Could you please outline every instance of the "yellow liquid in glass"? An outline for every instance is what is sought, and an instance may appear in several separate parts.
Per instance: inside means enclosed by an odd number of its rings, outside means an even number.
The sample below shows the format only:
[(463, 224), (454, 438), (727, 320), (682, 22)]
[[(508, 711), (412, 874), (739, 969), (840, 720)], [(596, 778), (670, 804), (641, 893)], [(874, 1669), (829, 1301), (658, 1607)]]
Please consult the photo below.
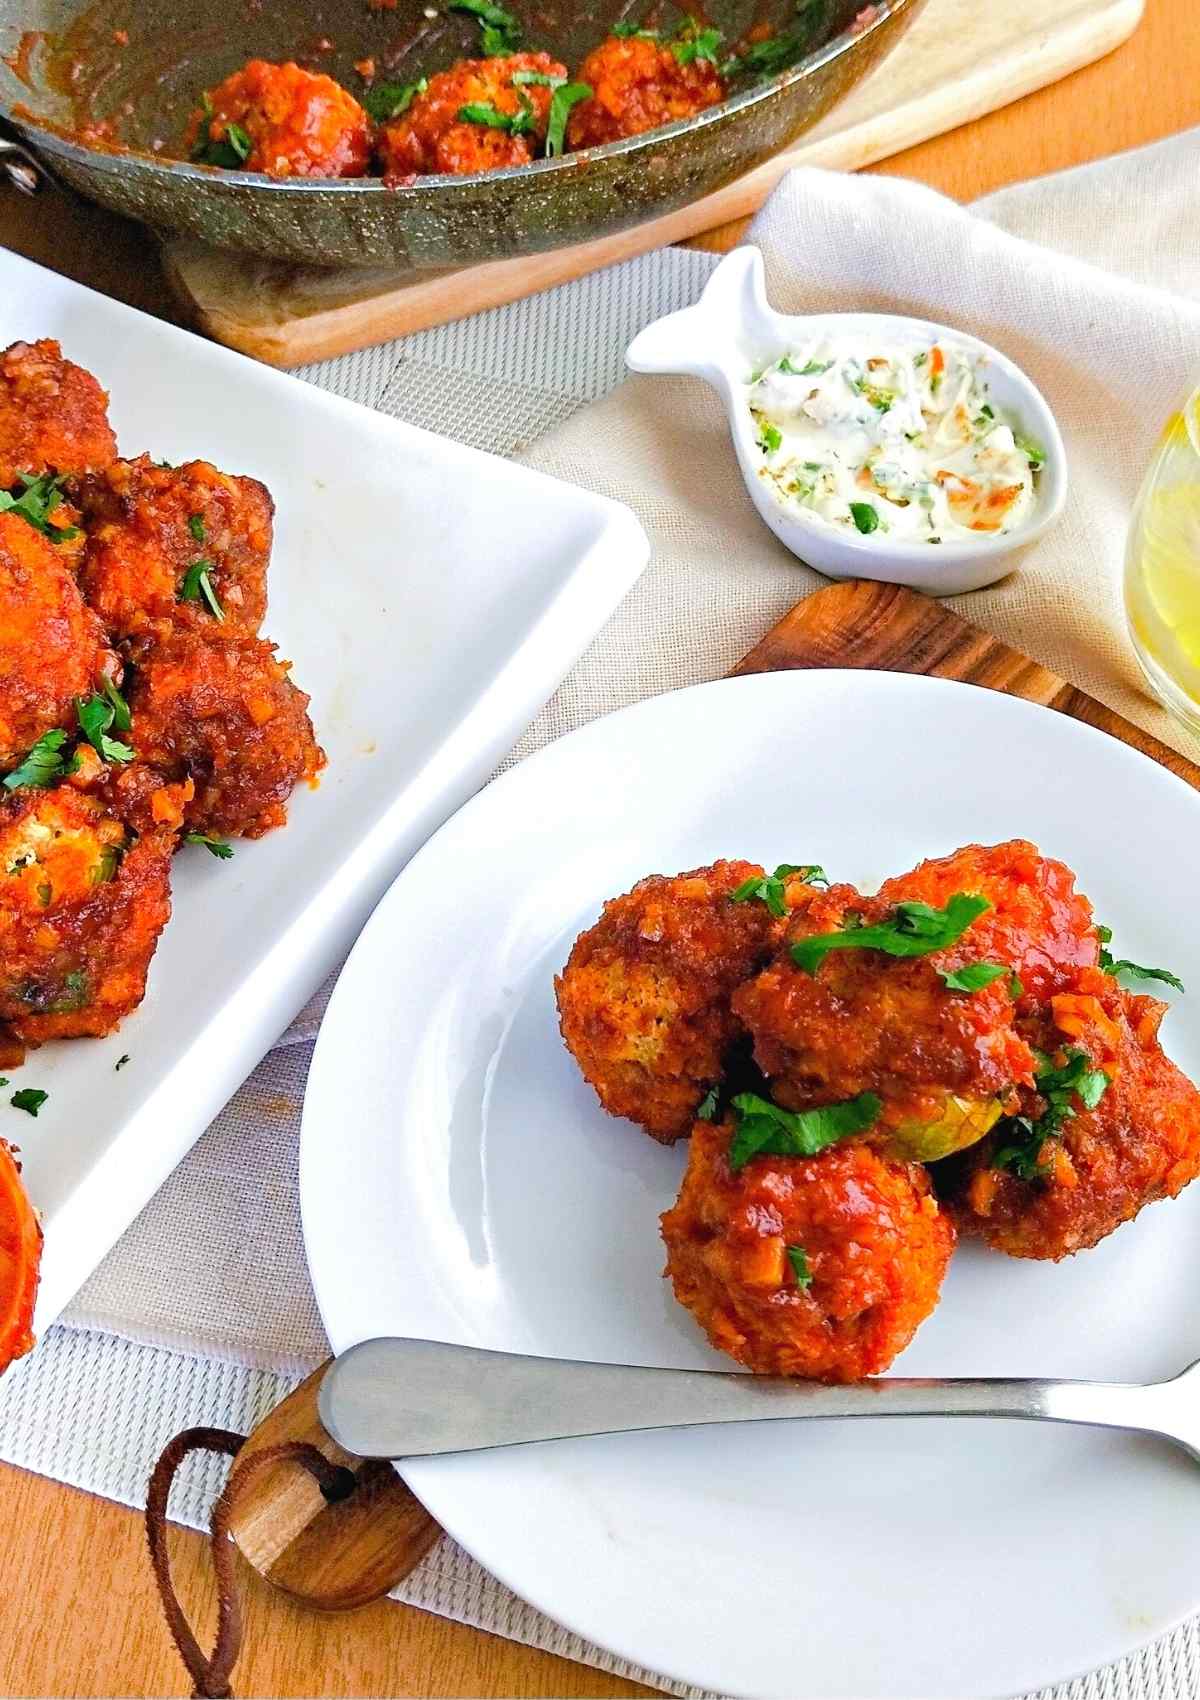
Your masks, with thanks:
[(1126, 608), (1133, 644), (1148, 678), (1165, 704), (1191, 727), (1200, 732), (1200, 392), (1196, 390), (1179, 413), (1169, 421), (1135, 506), (1128, 542), (1125, 579)]

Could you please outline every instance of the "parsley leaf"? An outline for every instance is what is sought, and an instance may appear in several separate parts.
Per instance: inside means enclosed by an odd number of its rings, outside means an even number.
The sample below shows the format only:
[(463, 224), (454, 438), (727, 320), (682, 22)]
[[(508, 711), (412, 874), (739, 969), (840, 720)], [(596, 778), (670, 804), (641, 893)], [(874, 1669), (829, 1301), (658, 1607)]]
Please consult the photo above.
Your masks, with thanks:
[(877, 529), (880, 523), (879, 514), (873, 504), (865, 502), (853, 502), (849, 504), (850, 513), (859, 532), (865, 535), (872, 533)]
[(520, 70), (512, 73), (511, 82), (516, 86), (544, 86), (553, 89), (565, 85), (569, 79), (564, 75), (551, 75), (547, 73), (529, 70)]
[(680, 65), (686, 65), (697, 60), (707, 61), (715, 65), (717, 61), (717, 52), (723, 39), (723, 33), (717, 28), (702, 28), (695, 18), (690, 18), (669, 44), (672, 53)]
[(127, 703), (121, 692), (110, 678), (106, 676), (101, 679), (101, 690), (114, 711), (111, 724), (119, 731), (128, 732), (131, 726), (131, 714)]
[(714, 1085), (708, 1091), (697, 1108), (696, 1115), (699, 1120), (711, 1121), (715, 1118), (718, 1106), (719, 1096), (718, 1088)]
[(216, 139), (212, 135), (213, 110), (210, 97), (205, 92), (201, 97), (203, 118), (197, 140), (191, 154), (191, 161), (229, 169), (240, 169), (253, 150), (253, 139), (242, 126), (232, 121), (225, 123), (223, 136)]
[(459, 108), (458, 117), (462, 121), (500, 130), (514, 136), (531, 133), (535, 129), (536, 115), (533, 107), (526, 97), (522, 96), (519, 110), (513, 114), (504, 113), (494, 106), (486, 103), (469, 103)]
[(1015, 1001), (1019, 1000), (1024, 994), (1024, 986), (1019, 976), (1014, 972), (1010, 974), (1009, 987), (1010, 997)]
[(876, 1094), (865, 1092), (848, 1101), (801, 1112), (789, 1112), (754, 1094), (740, 1094), (732, 1100), (738, 1123), (729, 1151), (729, 1166), (735, 1173), (756, 1156), (763, 1154), (802, 1157), (812, 1156), (839, 1140), (870, 1128), (878, 1118), (882, 1105)]
[(778, 370), (787, 375), (819, 375), (830, 369), (833, 364), (832, 360), (824, 362), (810, 359), (801, 367), (795, 367), (788, 356), (784, 356), (778, 363)]
[(806, 1290), (811, 1285), (813, 1278), (804, 1247), (788, 1245), (785, 1250), (796, 1280), (796, 1285)]
[(953, 971), (938, 971), (948, 989), (965, 992), (972, 992), (985, 987), (1010, 972), (1005, 966), (997, 963), (980, 962), (968, 965)]
[(50, 516), (61, 503), (63, 478), (46, 474), (37, 478), (22, 473), (19, 478), (23, 488), (22, 494), (16, 497), (7, 491), (0, 491), (0, 512), (12, 511), (52, 541), (68, 541), (80, 536), (79, 528), (74, 526), (59, 527), (50, 523)]
[(786, 913), (785, 888), (789, 877), (797, 876), (809, 884), (827, 886), (829, 882), (822, 868), (817, 864), (802, 865), (780, 864), (772, 875), (752, 876), (730, 893), (730, 902), (742, 903), (755, 899), (761, 900), (773, 916), (781, 919)]
[(1046, 458), (1045, 451), (1041, 446), (1031, 439), (1014, 434), (1015, 447), (1027, 458), (1032, 472), (1036, 472), (1044, 466)]
[(1099, 954), (1099, 967), (1114, 977), (1124, 974), (1136, 979), (1160, 981), (1181, 992), (1186, 989), (1182, 981), (1174, 974), (1166, 970), (1144, 967), (1126, 959), (1115, 959), (1107, 947), (1113, 937), (1111, 928), (1097, 923), (1096, 931), (1102, 947)]
[(658, 41), (662, 33), (656, 30), (645, 28), (630, 20), (624, 20), (613, 24), (610, 33), (619, 39), (638, 38)]
[(1077, 1097), (1087, 1110), (1095, 1109), (1110, 1084), (1110, 1076), (1094, 1066), (1086, 1053), (1076, 1046), (1065, 1051), (1066, 1060), (1060, 1067), (1042, 1055), (1035, 1077), (1036, 1090), (1046, 1103), (1046, 1109), (1036, 1121), (1026, 1116), (1010, 1117), (1000, 1124), (1008, 1142), (994, 1150), (991, 1166), (1009, 1170), (1021, 1179), (1032, 1180), (1045, 1174), (1048, 1166), (1041, 1162), (1041, 1151), (1047, 1139), (1059, 1136), (1066, 1122), (1078, 1114), (1072, 1098)]
[(196, 542), (201, 543), (205, 542), (205, 528), (203, 516), (199, 513), (192, 513), (188, 519), (188, 528), (191, 535)]
[(233, 857), (234, 851), (231, 845), (225, 840), (197, 832), (185, 834), (184, 842), (194, 845), (203, 846), (216, 858), (225, 860)]
[(424, 93), (428, 87), (428, 80), (423, 77), (410, 83), (378, 82), (366, 89), (360, 97), (360, 103), (376, 123), (385, 124), (404, 114), (418, 95)]
[(25, 1111), (33, 1117), (37, 1117), (40, 1109), (48, 1099), (48, 1093), (40, 1089), (26, 1088), (21, 1088), (13, 1094), (10, 1100), (12, 1107)]
[(77, 757), (66, 758), (61, 753), (69, 735), (59, 727), (42, 734), (21, 764), (3, 779), (5, 789), (14, 790), (20, 788), (47, 788), (58, 779), (75, 771), (78, 765)]
[(944, 948), (956, 942), (978, 917), (992, 907), (984, 897), (955, 892), (941, 910), (919, 902), (899, 902), (891, 918), (870, 926), (846, 925), (841, 932), (803, 938), (791, 946), (792, 959), (805, 972), (814, 973), (829, 951), (837, 949), (875, 949), (893, 956), (906, 958), (922, 956)]
[[(75, 698), (75, 706), (79, 726), (84, 737), (106, 762), (125, 763), (131, 761), (135, 755), (130, 746), (108, 736), (109, 729), (116, 721), (118, 710), (106, 694), (93, 694), (89, 699)], [(128, 708), (116, 692), (124, 712), (126, 730), (129, 724)]]
[(219, 621), (225, 621), (224, 611), (211, 582), (210, 573), (215, 568), (210, 560), (200, 558), (190, 565), (184, 575), (177, 592), (177, 600), (182, 602), (204, 600), (213, 616)]
[(481, 46), (484, 57), (503, 56), (516, 51), (522, 39), (522, 25), (512, 14), (489, 0), (449, 0), (449, 9), (469, 13), (475, 17), (481, 29)]
[(565, 84), (555, 89), (549, 107), (545, 151), (546, 158), (556, 158), (565, 151), (565, 136), (568, 119), (575, 104), (592, 97), (593, 91), (591, 85), (579, 82)]
[(782, 442), (782, 435), (779, 429), (772, 423), (765, 421), (760, 421), (758, 439), (760, 448), (766, 453), (776, 453), (780, 447)]

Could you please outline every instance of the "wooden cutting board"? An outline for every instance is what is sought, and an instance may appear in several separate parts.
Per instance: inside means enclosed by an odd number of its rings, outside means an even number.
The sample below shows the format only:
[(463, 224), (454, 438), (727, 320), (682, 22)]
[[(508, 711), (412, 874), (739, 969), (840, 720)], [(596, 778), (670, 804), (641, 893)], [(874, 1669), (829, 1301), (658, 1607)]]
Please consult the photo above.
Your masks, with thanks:
[[(245, 1556), (272, 1583), (310, 1607), (329, 1611), (364, 1604), (388, 1592), (420, 1561), (440, 1532), (432, 1518), (390, 1468), (358, 1462), (339, 1449), (321, 1427), (315, 1402), (326, 1364), (258, 1425), (239, 1458), (284, 1441), (315, 1443), (329, 1459), (356, 1472), (358, 1487), (337, 1503), (327, 1503), (310, 1479), (283, 1463), (249, 1481), (243, 1493), (234, 1488), (230, 1527)], [(833, 585), (801, 601), (733, 670), (735, 675), (801, 668), (847, 667), (935, 675), (1005, 692), (1090, 724), (1137, 749), (1200, 789), (1200, 768), (1038, 664), (961, 619), (943, 605), (900, 587), (863, 581)]]
[(173, 289), (199, 329), (249, 355), (285, 367), (327, 358), (512, 301), (640, 253), (705, 232), (755, 212), (785, 171), (801, 164), (852, 170), (880, 160), (1026, 95), (1111, 51), (1132, 33), (1142, 14), (1144, 0), (1007, 0), (1001, 5), (981, 5), (978, 0), (930, 0), (890, 57), (796, 145), (712, 196), (663, 218), (590, 244), (452, 271), (325, 270), (231, 255), (188, 240), (167, 240), (163, 264)]

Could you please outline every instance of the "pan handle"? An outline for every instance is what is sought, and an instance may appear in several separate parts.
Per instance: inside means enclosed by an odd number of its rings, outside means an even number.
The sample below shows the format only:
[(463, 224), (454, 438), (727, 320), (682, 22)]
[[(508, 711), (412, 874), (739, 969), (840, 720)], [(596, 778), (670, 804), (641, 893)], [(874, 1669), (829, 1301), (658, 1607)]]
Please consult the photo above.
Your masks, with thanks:
[(23, 194), (32, 196), (50, 182), (50, 175), (46, 168), (33, 152), (0, 123), (0, 179), (5, 179)]

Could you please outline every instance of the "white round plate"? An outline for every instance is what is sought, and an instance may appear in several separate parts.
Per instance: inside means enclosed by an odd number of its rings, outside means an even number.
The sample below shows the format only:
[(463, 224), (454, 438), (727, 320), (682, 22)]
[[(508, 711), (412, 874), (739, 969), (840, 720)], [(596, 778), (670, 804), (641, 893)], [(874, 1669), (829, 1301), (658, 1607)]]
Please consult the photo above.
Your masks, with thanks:
[[(651, 871), (678, 872), (722, 856), (821, 864), (868, 889), (924, 856), (1021, 835), (1072, 864), (1123, 955), (1172, 968), (1200, 993), (1200, 932), (1195, 919), (1200, 796), (1106, 734), (990, 691), (927, 678), (835, 671), (755, 676), (668, 694), (588, 726), (527, 760), (476, 797), (410, 863), (363, 932), (326, 1014), (307, 1091), (301, 1173), (305, 1235), (318, 1301), (335, 1350), (376, 1335), (422, 1336), (520, 1352), (640, 1364), (725, 1367), (663, 1283), (657, 1217), (673, 1200), (686, 1156), (603, 1114), (561, 1045), (551, 978), (604, 899)], [(784, 1424), (591, 1439), (404, 1465), (405, 1478), (442, 1524), (504, 1583), (572, 1630), (652, 1670), (725, 1693), (805, 1700), (962, 1700), (1023, 1692), (1125, 1654), (1200, 1605), (1200, 1470), (1150, 1440), (1032, 1424), (911, 1422)], [(1200, 1354), (1200, 1186), (1060, 1267), (1011, 1260), (969, 1244), (958, 1251), (939, 1307), (898, 1364), (904, 1374), (1038, 1374), (1137, 1380), (1168, 1376)], [(1191, 1074), (1200, 1070), (1200, 1047), (1186, 997), (1165, 1023), (1168, 1048)]]

